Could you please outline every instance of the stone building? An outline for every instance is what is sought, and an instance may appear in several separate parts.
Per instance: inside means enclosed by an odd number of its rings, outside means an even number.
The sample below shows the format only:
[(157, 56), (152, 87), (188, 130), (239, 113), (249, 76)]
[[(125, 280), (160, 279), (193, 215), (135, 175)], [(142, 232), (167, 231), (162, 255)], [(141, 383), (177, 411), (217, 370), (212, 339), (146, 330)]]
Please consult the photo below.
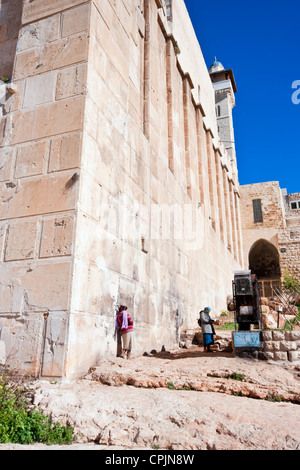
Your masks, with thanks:
[(226, 307), (226, 296), (231, 293), (232, 274), (243, 265), (240, 211), (240, 193), (233, 138), (232, 111), (236, 89), (233, 74), (215, 61), (209, 73), (183, 0), (0, 0), (0, 76), (9, 79), (0, 85), (0, 241), (0, 339), (11, 362), (36, 376), (72, 378), (84, 373), (100, 359), (116, 355), (116, 343), (114, 337), (115, 309), (118, 304), (127, 304), (135, 323), (135, 353), (177, 345), (180, 328), (195, 328), (199, 310), (208, 303), (217, 314)]
[(260, 281), (263, 296), (273, 296), (273, 286), (278, 285), (286, 272), (295, 275), (300, 282), (300, 193), (288, 194), (286, 190), (280, 188), (279, 182), (268, 182), (240, 186), (241, 198), (241, 214), (244, 248), (244, 265), (256, 273)]

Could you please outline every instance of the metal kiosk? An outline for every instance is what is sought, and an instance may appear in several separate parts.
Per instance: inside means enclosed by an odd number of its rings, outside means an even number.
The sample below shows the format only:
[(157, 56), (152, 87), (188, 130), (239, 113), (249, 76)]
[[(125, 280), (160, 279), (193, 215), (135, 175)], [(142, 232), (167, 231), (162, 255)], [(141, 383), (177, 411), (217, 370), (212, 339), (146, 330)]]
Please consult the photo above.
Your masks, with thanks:
[(234, 273), (233, 290), (233, 300), (235, 308), (234, 312), (235, 316), (235, 331), (233, 334), (233, 341), (235, 352), (248, 352), (252, 353), (260, 349), (260, 341), (262, 326), (262, 314), (260, 288), (255, 274), (251, 274), (250, 270), (244, 271), (237, 271)]

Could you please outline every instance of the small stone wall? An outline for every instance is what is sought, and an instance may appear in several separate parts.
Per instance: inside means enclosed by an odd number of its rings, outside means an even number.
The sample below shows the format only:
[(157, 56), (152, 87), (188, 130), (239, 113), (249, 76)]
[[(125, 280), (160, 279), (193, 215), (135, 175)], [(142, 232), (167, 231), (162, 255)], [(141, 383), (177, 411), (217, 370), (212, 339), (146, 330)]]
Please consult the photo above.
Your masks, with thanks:
[(263, 349), (267, 360), (284, 361), (288, 361), (293, 362), (300, 361), (300, 331), (279, 331), (263, 330), (262, 333), (263, 345)]
[[(215, 336), (215, 342), (218, 347), (215, 351), (224, 352), (233, 352), (234, 356), (244, 357), (265, 360), (276, 361), (295, 362), (300, 361), (300, 331), (296, 331), (262, 330), (260, 340), (261, 338), (261, 344), (259, 348), (235, 348), (233, 337), (234, 332), (222, 330), (218, 330), (217, 336)], [(188, 348), (194, 345), (203, 346), (201, 331), (195, 329), (193, 330), (185, 330), (181, 333), (179, 346), (182, 348)]]

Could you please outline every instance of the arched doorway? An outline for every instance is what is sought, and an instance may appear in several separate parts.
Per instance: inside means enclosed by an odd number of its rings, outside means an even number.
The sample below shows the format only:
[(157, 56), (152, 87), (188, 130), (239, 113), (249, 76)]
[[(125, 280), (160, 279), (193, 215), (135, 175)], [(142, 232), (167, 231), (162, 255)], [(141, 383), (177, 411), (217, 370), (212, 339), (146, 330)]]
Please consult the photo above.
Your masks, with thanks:
[(249, 255), (249, 269), (251, 269), (252, 273), (255, 273), (259, 281), (261, 288), (262, 297), (273, 297), (273, 288), (280, 284), (281, 275), (279, 255), (278, 251), (275, 246), (266, 240), (261, 239), (254, 243), (254, 244), (250, 250)]

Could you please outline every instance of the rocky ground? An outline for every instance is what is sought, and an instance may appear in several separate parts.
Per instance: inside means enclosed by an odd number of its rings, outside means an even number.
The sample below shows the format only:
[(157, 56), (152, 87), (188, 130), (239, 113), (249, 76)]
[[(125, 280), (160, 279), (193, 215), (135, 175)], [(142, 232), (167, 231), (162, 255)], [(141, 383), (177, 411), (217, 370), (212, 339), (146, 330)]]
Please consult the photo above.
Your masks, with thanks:
[[(70, 383), (52, 383), (45, 381), (36, 382), (35, 404), (60, 421), (74, 426), (76, 441), (72, 446), (59, 448), (73, 450), (131, 449), (256, 450), (300, 450), (300, 364), (266, 362), (253, 359), (241, 359), (228, 352), (203, 353), (203, 347), (191, 346), (190, 348), (135, 357), (128, 361), (120, 358), (104, 361), (92, 368), (88, 376)], [(24, 447), (31, 450), (57, 449), (57, 445), (49, 447), (37, 445)], [(0, 450), (13, 449), (23, 450), (24, 446), (0, 445)]]

